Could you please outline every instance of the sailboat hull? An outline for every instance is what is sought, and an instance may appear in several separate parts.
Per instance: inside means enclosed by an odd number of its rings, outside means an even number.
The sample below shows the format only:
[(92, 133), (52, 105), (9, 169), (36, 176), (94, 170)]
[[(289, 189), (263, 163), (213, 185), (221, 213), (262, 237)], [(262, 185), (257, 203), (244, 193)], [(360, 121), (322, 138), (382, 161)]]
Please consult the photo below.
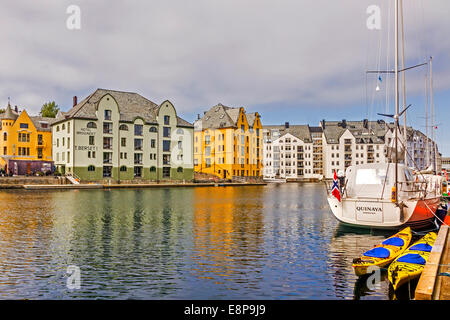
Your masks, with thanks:
[(336, 219), (342, 223), (348, 225), (358, 227), (376, 229), (397, 229), (409, 226), (415, 230), (427, 227), (433, 224), (436, 211), (439, 205), (440, 201), (439, 197), (415, 200), (407, 200), (403, 202), (404, 206), (402, 210), (394, 203), (388, 200), (381, 201), (379, 200), (375, 201), (360, 199), (351, 199), (345, 198), (339, 201), (333, 196), (329, 196), (328, 201), (332, 212)]

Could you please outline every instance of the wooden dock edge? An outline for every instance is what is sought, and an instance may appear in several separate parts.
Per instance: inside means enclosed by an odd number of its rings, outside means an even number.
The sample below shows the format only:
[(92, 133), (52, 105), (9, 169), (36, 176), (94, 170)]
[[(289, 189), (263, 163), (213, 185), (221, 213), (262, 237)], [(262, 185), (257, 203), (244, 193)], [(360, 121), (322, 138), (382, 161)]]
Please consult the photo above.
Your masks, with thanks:
[(440, 229), (432, 250), (428, 259), (418, 283), (415, 293), (415, 300), (428, 300), (439, 299), (439, 286), (438, 275), (439, 267), (445, 252), (450, 248), (447, 248), (447, 242), (449, 231), (449, 226), (443, 224)]

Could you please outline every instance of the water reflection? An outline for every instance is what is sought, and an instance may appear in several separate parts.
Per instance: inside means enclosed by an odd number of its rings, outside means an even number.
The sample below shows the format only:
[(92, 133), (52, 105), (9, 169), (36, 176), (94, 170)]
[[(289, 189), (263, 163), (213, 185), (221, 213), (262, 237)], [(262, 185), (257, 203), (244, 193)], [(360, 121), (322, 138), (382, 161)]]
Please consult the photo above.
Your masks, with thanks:
[[(343, 228), (338, 224), (329, 211), (323, 186), (319, 184), (276, 184), (267, 186), (102, 190), (85, 190), (33, 192), (25, 191), (0, 191), (0, 298), (62, 299), (84, 298), (149, 299), (387, 299), (390, 294), (385, 280), (380, 290), (370, 291), (353, 273), (350, 261), (387, 235)], [(67, 268), (70, 264), (81, 268), (81, 290), (66, 289)]]

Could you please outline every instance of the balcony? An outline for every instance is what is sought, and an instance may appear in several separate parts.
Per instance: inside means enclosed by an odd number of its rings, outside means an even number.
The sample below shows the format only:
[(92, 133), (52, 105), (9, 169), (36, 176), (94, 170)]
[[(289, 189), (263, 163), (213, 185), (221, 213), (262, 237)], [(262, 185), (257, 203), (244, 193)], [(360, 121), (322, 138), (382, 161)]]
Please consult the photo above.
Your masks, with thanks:
[(103, 149), (108, 150), (112, 150), (113, 146), (112, 148), (112, 144), (104, 144), (103, 147)]

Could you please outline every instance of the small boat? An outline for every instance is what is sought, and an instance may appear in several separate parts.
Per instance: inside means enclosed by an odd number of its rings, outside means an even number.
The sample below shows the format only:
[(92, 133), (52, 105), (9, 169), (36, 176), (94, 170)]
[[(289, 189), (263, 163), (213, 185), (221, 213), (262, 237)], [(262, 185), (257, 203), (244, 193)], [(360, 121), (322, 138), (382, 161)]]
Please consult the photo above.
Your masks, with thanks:
[(358, 276), (362, 276), (369, 273), (368, 269), (373, 266), (376, 266), (380, 268), (384, 267), (388, 265), (408, 248), (412, 238), (411, 227), (406, 227), (394, 235), (386, 239), (380, 244), (365, 253), (359, 258), (354, 259), (352, 266), (356, 275)]
[(427, 261), (437, 236), (436, 232), (430, 232), (410, 247), (394, 261), (392, 263), (388, 269), (388, 277), (394, 289), (397, 290), (400, 286), (409, 281), (419, 277), (421, 274)]

